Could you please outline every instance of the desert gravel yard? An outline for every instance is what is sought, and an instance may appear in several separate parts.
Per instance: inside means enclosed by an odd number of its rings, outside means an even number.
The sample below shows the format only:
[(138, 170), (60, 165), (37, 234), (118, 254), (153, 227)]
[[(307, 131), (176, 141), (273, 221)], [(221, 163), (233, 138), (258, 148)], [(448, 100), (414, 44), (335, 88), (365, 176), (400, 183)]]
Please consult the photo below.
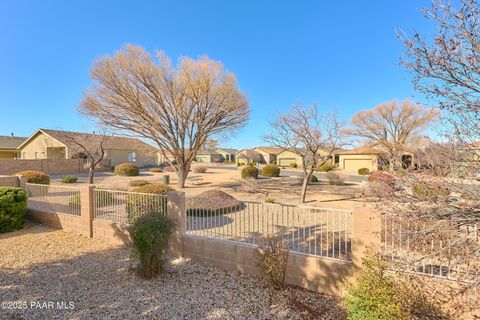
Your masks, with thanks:
[[(131, 269), (130, 252), (128, 248), (110, 246), (101, 242), (37, 224), (28, 224), (24, 230), (0, 235), (0, 299), (2, 306), (0, 318), (15, 319), (158, 319), (345, 319), (345, 312), (336, 301), (316, 293), (290, 287), (283, 291), (274, 291), (267, 288), (259, 278), (225, 271), (216, 267), (195, 263), (186, 259), (173, 259), (166, 274), (154, 280), (148, 281), (139, 279)], [(59, 301), (61, 308), (57, 307)]]

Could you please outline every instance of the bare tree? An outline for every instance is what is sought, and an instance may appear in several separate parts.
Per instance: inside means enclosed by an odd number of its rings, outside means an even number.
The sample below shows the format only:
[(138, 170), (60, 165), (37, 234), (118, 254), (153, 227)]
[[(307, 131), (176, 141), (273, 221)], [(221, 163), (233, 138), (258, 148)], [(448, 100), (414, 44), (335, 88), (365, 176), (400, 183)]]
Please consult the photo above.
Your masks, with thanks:
[(416, 33), (410, 38), (406, 33), (400, 32), (398, 33), (406, 48), (406, 55), (401, 59), (401, 63), (414, 74), (414, 87), (426, 95), (433, 103), (441, 108), (450, 112), (452, 122), (459, 137), (470, 142), (480, 139), (480, 20), (480, 9), (476, 0), (460, 0), (460, 8), (452, 7), (449, 1), (433, 1), (432, 8), (423, 8), (422, 11), (427, 19), (431, 20), (436, 31), (431, 39)]
[[(231, 73), (225, 72), (221, 63), (204, 56), (198, 59), (182, 58), (177, 68), (173, 67), (169, 59), (161, 53), (157, 54), (158, 63), (154, 61), (151, 55), (142, 48), (128, 45), (111, 57), (103, 57), (95, 63), (91, 71), (91, 76), (94, 81), (92, 88), (86, 92), (79, 108), (80, 112), (97, 119), (100, 123), (113, 128), (125, 130), (152, 140), (157, 144), (162, 155), (176, 171), (178, 178), (178, 187), (183, 189), (192, 161), (209, 136), (239, 128), (247, 122), (249, 110), (248, 100), (238, 88), (236, 77)], [(171, 153), (176, 163), (170, 160), (166, 153)]]
[(406, 100), (399, 104), (395, 101), (383, 103), (370, 110), (365, 110), (357, 112), (351, 120), (351, 127), (345, 130), (349, 135), (361, 137), (367, 140), (369, 144), (377, 147), (388, 155), (390, 163), (390, 170), (393, 171), (401, 167), (401, 157), (406, 152), (411, 151), (421, 137), (422, 132), (427, 129), (432, 122), (436, 120), (439, 116), (437, 111)]
[(70, 158), (86, 159), (89, 168), (88, 177), (89, 184), (93, 184), (94, 182), (95, 168), (105, 159), (105, 144), (110, 138), (103, 133), (90, 135), (84, 134), (78, 134), (65, 132), (64, 137), (69, 146), (68, 150)]
[(315, 169), (324, 164), (329, 160), (334, 151), (342, 146), (341, 132), (343, 126), (334, 113), (320, 113), (318, 106), (314, 105), (307, 107), (297, 104), (288, 113), (279, 115), (277, 119), (271, 124), (274, 132), (264, 137), (265, 141), (283, 149), (293, 152), (301, 157), (302, 161), (302, 167), (304, 175), (300, 201), (305, 202), (308, 184)]

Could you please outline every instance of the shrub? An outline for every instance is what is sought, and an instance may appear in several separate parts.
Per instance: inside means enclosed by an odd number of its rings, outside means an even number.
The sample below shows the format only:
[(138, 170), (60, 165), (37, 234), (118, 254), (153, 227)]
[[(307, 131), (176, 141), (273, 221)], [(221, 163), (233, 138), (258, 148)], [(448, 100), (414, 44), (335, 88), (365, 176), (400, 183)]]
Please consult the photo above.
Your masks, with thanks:
[(171, 166), (170, 165), (166, 167), (165, 166), (164, 171), (169, 172), (173, 172), (176, 170)]
[(139, 169), (136, 165), (129, 163), (122, 163), (115, 166), (115, 174), (121, 176), (138, 176), (139, 174)]
[(395, 177), (385, 172), (378, 171), (373, 173), (368, 177), (369, 185), (369, 190), (373, 195), (381, 197), (392, 196), (395, 190)]
[(327, 174), (327, 178), (329, 182), (330, 185), (343, 185), (346, 179), (346, 177), (345, 175), (340, 173), (328, 172)]
[(162, 172), (164, 171), (160, 168), (156, 167), (153, 167), (149, 169), (149, 172), (158, 173), (158, 172)]
[(299, 166), (295, 163), (291, 163), (290, 165), (289, 163), (289, 167), (296, 168)]
[(75, 176), (66, 176), (62, 178), (61, 182), (64, 183), (76, 183), (78, 180), (79, 179)]
[(273, 164), (267, 164), (269, 165), (265, 165), (262, 169), (262, 175), (268, 177), (279, 177), (280, 173), (280, 168), (277, 166)]
[(187, 214), (193, 216), (205, 216), (218, 215), (236, 211), (243, 208), (243, 203), (239, 201), (227, 193), (220, 190), (208, 190), (195, 196), (187, 198), (186, 204), (187, 208)]
[(361, 175), (368, 175), (370, 172), (371, 171), (367, 168), (362, 168), (358, 169), (358, 174)]
[(258, 177), (259, 172), (257, 168), (252, 166), (245, 166), (241, 171), (241, 175), (242, 179), (251, 178), (257, 179)]
[(267, 203), (275, 203), (275, 199), (273, 198), (268, 197), (266, 198), (265, 198), (264, 202)]
[(166, 214), (167, 206), (167, 201), (165, 197), (159, 197), (154, 199), (151, 197), (149, 198), (144, 195), (136, 193), (142, 193), (162, 195), (174, 190), (167, 185), (163, 184), (147, 184), (142, 186), (134, 188), (132, 191), (135, 193), (129, 193), (127, 197), (127, 219), (128, 223), (132, 224), (141, 216), (154, 213), (159, 214)]
[(363, 268), (358, 271), (356, 281), (347, 287), (347, 294), (345, 297), (345, 304), (348, 315), (348, 319), (357, 320), (370, 320), (383, 319), (387, 320), (402, 319), (448, 319), (448, 315), (443, 313), (439, 305), (425, 294), (422, 288), (415, 288), (413, 282), (400, 278), (395, 278), (393, 274), (387, 272), (387, 265), (378, 254), (374, 254), (370, 251), (362, 261)]
[(195, 165), (194, 167), (193, 165), (192, 171), (195, 173), (206, 173), (207, 171), (207, 166), (205, 165)]
[(287, 242), (282, 240), (281, 237), (275, 236), (267, 236), (267, 237), (260, 239), (258, 248), (254, 252), (255, 263), (263, 272), (266, 279), (275, 289), (283, 289), (285, 282), (285, 277), (288, 260), (289, 250)]
[(172, 224), (168, 218), (162, 214), (149, 214), (139, 218), (129, 229), (133, 245), (134, 254), (138, 260), (137, 273), (144, 278), (149, 279), (157, 276), (165, 270), (165, 265), (166, 261), (165, 256), (165, 251), (167, 247), (169, 237), (172, 231)]
[(314, 175), (312, 175), (310, 179), (310, 182), (315, 183), (319, 182), (318, 181), (318, 178)]
[(330, 161), (328, 161), (326, 162), (320, 166), (316, 168), (316, 171), (319, 172), (328, 172), (334, 169), (335, 167), (335, 165)]
[(15, 175), (19, 175), (25, 177), (27, 182), (29, 183), (42, 184), (49, 185), (50, 183), (50, 177), (46, 174), (42, 172), (33, 170), (27, 170), (25, 171), (21, 171), (16, 173)]
[(450, 191), (441, 184), (437, 182), (429, 182), (421, 181), (413, 184), (412, 189), (412, 193), (417, 197), (423, 200), (431, 200), (441, 196), (446, 196), (450, 194)]
[(145, 180), (132, 180), (129, 182), (129, 186), (134, 187), (138, 187), (143, 186), (149, 184), (149, 182)]
[(0, 233), (4, 233), (20, 229), (23, 227), (23, 219), (26, 213), (27, 207), (27, 196), (26, 191), (20, 188), (8, 187), (0, 187)]

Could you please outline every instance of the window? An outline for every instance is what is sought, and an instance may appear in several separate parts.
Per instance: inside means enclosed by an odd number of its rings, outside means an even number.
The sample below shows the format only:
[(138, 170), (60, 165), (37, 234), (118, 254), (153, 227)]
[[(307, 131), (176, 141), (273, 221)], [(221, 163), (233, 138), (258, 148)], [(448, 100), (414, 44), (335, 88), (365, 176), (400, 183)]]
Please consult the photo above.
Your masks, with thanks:
[(38, 159), (38, 152), (35, 152), (35, 159)]
[(26, 159), (26, 153), (24, 152), (22, 152), (22, 159)]
[(129, 152), (128, 155), (128, 161), (131, 162), (136, 162), (136, 153), (134, 152)]

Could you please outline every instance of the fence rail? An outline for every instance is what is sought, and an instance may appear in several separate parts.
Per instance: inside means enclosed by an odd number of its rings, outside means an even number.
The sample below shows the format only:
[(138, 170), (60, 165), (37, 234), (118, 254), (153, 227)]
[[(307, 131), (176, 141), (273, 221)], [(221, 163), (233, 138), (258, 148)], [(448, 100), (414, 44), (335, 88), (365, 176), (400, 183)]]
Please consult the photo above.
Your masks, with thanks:
[(72, 187), (26, 183), (26, 187), (25, 187), (28, 197), (27, 205), (29, 209), (48, 212), (55, 212), (78, 216), (80, 216), (80, 189), (76, 187)]
[(139, 217), (152, 212), (166, 214), (167, 206), (167, 195), (161, 195), (141, 193), (121, 191), (100, 189), (94, 189), (93, 196), (94, 219), (105, 220), (117, 223), (130, 224), (134, 222)]
[[(480, 275), (480, 254), (479, 249), (480, 243), (479, 224), (473, 222), (460, 224), (447, 220), (422, 220), (388, 214), (382, 217), (382, 232), (381, 236), (383, 257), (390, 262), (395, 270), (405, 272), (468, 282), (476, 281)], [(477, 256), (476, 260), (472, 259), (472, 255)]]
[(352, 212), (348, 210), (273, 204), (250, 202), (246, 202), (227, 208), (212, 210), (193, 208), (187, 208), (187, 234), (258, 245), (261, 238), (267, 236), (276, 236), (285, 241), (292, 252), (321, 256), (346, 261), (351, 261), (351, 221)]

